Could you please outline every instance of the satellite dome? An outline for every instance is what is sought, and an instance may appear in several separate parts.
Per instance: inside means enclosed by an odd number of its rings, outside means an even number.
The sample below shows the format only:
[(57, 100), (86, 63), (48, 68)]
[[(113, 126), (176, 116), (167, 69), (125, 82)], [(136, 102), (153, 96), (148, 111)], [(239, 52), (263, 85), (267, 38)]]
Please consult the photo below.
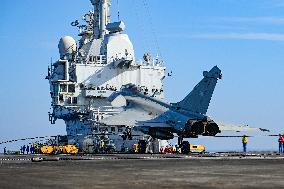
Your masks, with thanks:
[(73, 40), (73, 38), (69, 36), (64, 36), (66, 37), (61, 38), (58, 45), (60, 56), (61, 58), (68, 54), (70, 54), (74, 52), (75, 50), (76, 52), (76, 42), (74, 38)]

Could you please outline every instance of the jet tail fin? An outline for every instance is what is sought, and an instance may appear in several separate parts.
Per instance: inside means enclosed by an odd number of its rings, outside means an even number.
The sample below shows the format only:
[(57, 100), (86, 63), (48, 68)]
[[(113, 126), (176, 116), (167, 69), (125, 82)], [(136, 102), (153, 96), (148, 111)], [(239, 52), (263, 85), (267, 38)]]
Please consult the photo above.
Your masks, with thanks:
[(222, 74), (220, 69), (216, 66), (209, 71), (204, 71), (203, 74), (204, 77), (194, 88), (183, 100), (173, 105), (179, 108), (189, 111), (196, 112), (194, 113), (206, 114), (216, 85), (217, 84), (217, 80), (222, 78)]

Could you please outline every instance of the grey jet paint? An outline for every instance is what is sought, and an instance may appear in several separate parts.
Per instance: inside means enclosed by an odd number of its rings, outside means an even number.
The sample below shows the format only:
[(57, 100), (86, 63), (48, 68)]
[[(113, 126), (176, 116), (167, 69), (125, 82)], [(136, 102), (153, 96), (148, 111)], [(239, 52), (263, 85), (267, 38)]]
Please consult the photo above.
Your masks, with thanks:
[(177, 103), (170, 104), (154, 98), (144, 95), (139, 92), (139, 88), (134, 85), (130, 84), (126, 86), (119, 92), (112, 95), (109, 100), (118, 106), (123, 106), (125, 110), (116, 115), (107, 118), (101, 121), (102, 124), (109, 125), (122, 125), (133, 126), (136, 131), (140, 131), (153, 137), (153, 138), (165, 140), (173, 139), (175, 134), (182, 138), (194, 138), (200, 135), (205, 136), (214, 136), (222, 131), (268, 131), (264, 129), (245, 126), (238, 126), (218, 124), (206, 115), (217, 81), (222, 78), (221, 70), (215, 65), (209, 72), (205, 71), (203, 73), (203, 78), (183, 100)]

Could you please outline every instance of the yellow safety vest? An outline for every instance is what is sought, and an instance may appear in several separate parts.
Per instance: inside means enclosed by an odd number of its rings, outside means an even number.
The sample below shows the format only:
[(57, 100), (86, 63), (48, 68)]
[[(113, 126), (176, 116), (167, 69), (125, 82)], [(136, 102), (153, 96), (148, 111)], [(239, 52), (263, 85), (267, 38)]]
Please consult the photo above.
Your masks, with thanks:
[(244, 144), (248, 143), (248, 137), (243, 137), (242, 139), (242, 143), (246, 143)]
[(104, 148), (104, 141), (101, 141), (100, 146), (100, 148)]

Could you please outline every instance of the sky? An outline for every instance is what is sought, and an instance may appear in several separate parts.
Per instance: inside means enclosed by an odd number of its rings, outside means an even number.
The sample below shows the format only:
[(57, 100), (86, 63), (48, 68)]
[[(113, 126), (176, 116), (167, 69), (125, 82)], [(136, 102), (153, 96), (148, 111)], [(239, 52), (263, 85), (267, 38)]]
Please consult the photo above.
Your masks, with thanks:
[[(218, 82), (208, 111), (208, 115), (219, 122), (252, 126), (270, 129), (272, 134), (284, 133), (283, 112), (284, 78), (284, 1), (280, 0), (180, 0), (176, 1), (164, 0), (112, 0), (112, 20), (117, 22), (118, 18), (117, 12), (120, 11), (120, 19), (126, 23), (126, 31), (135, 46), (137, 59), (142, 58), (144, 52), (151, 52), (153, 56), (160, 55), (165, 62), (168, 72), (172, 71), (174, 76), (165, 78), (165, 87), (166, 99), (171, 102), (176, 102), (185, 97), (202, 78), (202, 71), (209, 70), (216, 65), (223, 71), (223, 79)], [(47, 74), (47, 67), (52, 59), (56, 61), (59, 57), (57, 46), (59, 40), (62, 36), (69, 35), (78, 39), (76, 28), (71, 27), (70, 23), (76, 19), (80, 20), (84, 14), (92, 8), (89, 0), (51, 0), (47, 1), (25, 0), (2, 0), (0, 6), (0, 66), (0, 82), (2, 86), (0, 92), (0, 141), (29, 137), (65, 134), (64, 122), (59, 120), (55, 125), (50, 125), (47, 112), (50, 111), (50, 98), (48, 81), (44, 79)], [(224, 138), (201, 137), (197, 139), (189, 139), (193, 143), (204, 143), (209, 151), (236, 150), (241, 150), (241, 138)], [(248, 133), (256, 137), (250, 138), (248, 150), (277, 150), (277, 137), (266, 137), (256, 133)], [(8, 149), (16, 146), (8, 145)]]

